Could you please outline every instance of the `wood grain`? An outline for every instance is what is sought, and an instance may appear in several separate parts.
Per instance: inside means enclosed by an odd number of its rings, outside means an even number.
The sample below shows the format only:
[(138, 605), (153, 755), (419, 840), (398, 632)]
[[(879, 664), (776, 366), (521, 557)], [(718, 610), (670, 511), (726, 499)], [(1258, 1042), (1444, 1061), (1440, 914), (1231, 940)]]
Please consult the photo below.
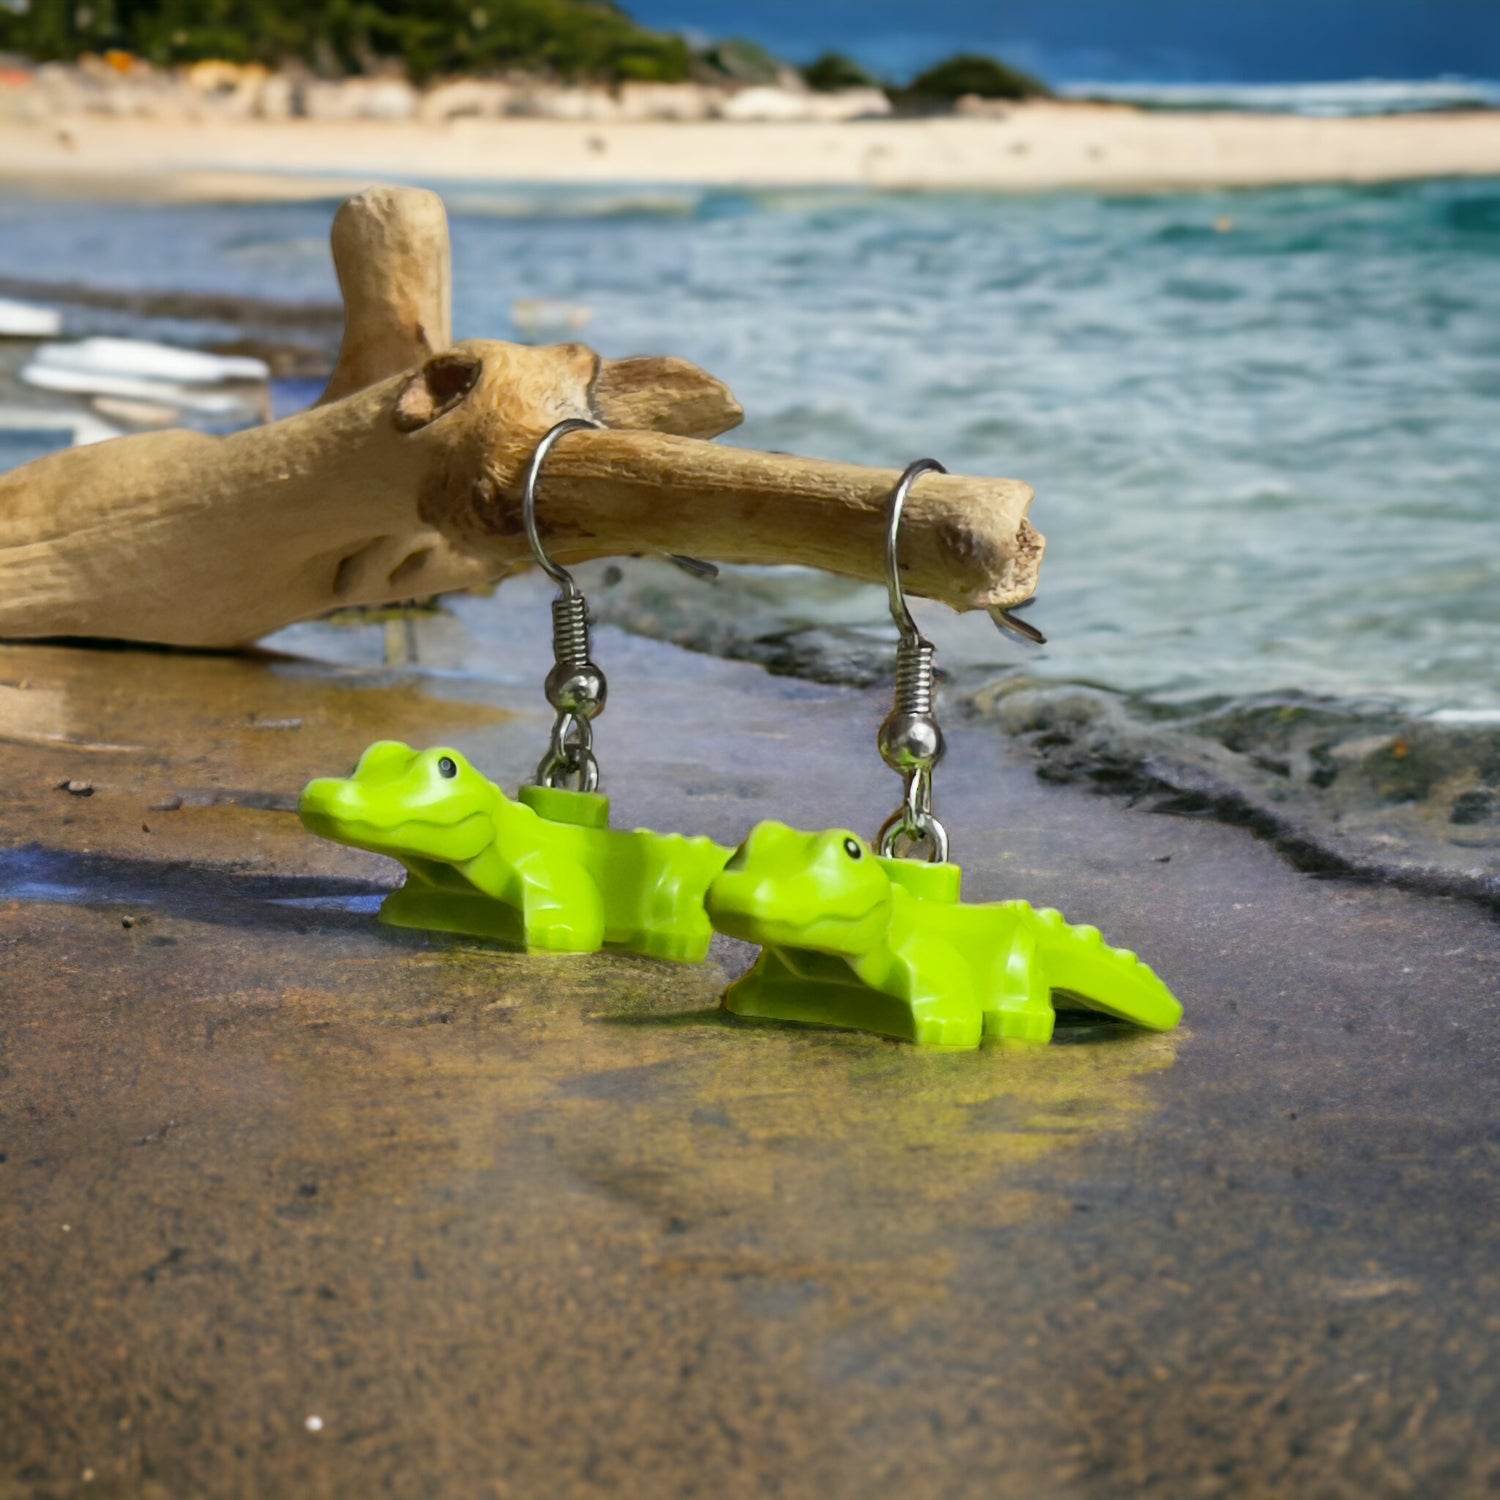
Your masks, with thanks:
[[(897, 472), (713, 444), (743, 413), (722, 381), (671, 355), (607, 361), (580, 343), (538, 348), (489, 340), (450, 345), (448, 228), (440, 199), (422, 190), (386, 188), (352, 198), (336, 216), (332, 243), (348, 315), (341, 355), (320, 404), (284, 420), (222, 437), (174, 429), (61, 451), (0, 476), (0, 635), (104, 637), (225, 648), (341, 606), (382, 604), (487, 583), (528, 560), (520, 519), (521, 478), (537, 441), (563, 417), (590, 417), (605, 428), (562, 438), (547, 463), (538, 508), (549, 546), (561, 560), (666, 551), (726, 562), (799, 563), (878, 582), (883, 576), (883, 512)], [(1016, 605), (1034, 593), (1044, 542), (1025, 519), (1033, 492), (1021, 481), (929, 474), (917, 482), (906, 507), (901, 561), (909, 590), (964, 608)]]

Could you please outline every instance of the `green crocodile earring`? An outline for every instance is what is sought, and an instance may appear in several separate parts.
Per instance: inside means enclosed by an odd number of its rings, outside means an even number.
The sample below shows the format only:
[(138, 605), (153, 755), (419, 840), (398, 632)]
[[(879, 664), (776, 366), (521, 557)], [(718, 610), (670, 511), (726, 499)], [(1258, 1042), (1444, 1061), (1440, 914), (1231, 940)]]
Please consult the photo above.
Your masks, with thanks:
[[(758, 824), (707, 890), (707, 912), (719, 932), (763, 945), (758, 962), (725, 994), (724, 1007), (737, 1015), (869, 1031), (933, 1047), (970, 1050), (987, 1038), (1036, 1043), (1051, 1040), (1057, 1005), (1100, 1011), (1153, 1031), (1176, 1027), (1182, 1009), (1161, 980), (1129, 951), (1106, 946), (1096, 928), (1069, 926), (1058, 912), (1017, 901), (975, 904), (960, 901), (962, 870), (948, 861), (948, 833), (933, 812), (932, 774), (945, 749), (933, 706), (933, 646), (919, 633), (903, 597), (898, 565), (899, 522), (907, 493), (921, 473), (946, 471), (933, 459), (908, 466), (891, 495), (885, 560), (891, 613), (899, 632), (894, 707), (879, 729), (879, 752), (905, 783), (902, 803), (880, 829), (874, 848), (847, 829), (805, 834), (775, 821)], [(1039, 639), (1023, 622), (997, 615), (997, 624)]]
[[(406, 881), (381, 906), (379, 919), (387, 924), (452, 932), (493, 939), (532, 951), (587, 953), (607, 947), (680, 962), (700, 962), (713, 936), (704, 905), (705, 891), (732, 851), (705, 838), (611, 829), (592, 741), (592, 721), (604, 710), (608, 684), (591, 656), (587, 602), (570, 574), (551, 559), (539, 538), (535, 514), (537, 485), (545, 458), (559, 437), (598, 424), (570, 418), (554, 426), (538, 444), (526, 475), (522, 517), (534, 557), (560, 588), (552, 603), (554, 663), (544, 687), (557, 718), (535, 778), (512, 799), (450, 747), (419, 751), (390, 740), (369, 747), (350, 777), (315, 779), (304, 791), (298, 807), (303, 823), (318, 836), (393, 857), (407, 869)], [(708, 565), (675, 556), (672, 561), (700, 575), (712, 572)]]

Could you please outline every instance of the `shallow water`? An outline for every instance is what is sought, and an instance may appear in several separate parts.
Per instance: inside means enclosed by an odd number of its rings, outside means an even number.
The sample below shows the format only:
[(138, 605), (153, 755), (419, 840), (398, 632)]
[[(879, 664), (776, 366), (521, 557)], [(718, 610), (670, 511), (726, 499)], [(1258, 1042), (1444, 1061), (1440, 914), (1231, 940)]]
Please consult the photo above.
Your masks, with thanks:
[[(1036, 615), (1054, 643), (1026, 663), (1035, 676), (1091, 681), (1164, 703), (1295, 690), (1462, 716), (1500, 708), (1500, 420), (1500, 181), (1162, 196), (1032, 196), (452, 189), (459, 332), (512, 335), (512, 301), (523, 296), (588, 307), (585, 337), (610, 355), (669, 348), (728, 378), (751, 415), (736, 442), (893, 464), (930, 452), (957, 469), (1019, 475), (1038, 489), (1034, 518), (1051, 542)], [(324, 299), (336, 295), (325, 246), (330, 205), (106, 206), (10, 200), (3, 205), (0, 273)], [(934, 623), (948, 666), (1013, 665), (1018, 652), (977, 621)], [(845, 620), (881, 621), (880, 595), (856, 590), (830, 605)]]

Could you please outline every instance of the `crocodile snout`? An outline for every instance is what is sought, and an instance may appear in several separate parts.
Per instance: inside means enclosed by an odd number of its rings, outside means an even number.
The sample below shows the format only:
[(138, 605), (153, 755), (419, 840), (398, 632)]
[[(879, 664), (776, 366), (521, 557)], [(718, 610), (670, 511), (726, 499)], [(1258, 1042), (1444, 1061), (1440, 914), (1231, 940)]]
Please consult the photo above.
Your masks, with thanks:
[(750, 941), (760, 941), (763, 924), (786, 918), (786, 875), (797, 872), (799, 848), (807, 842), (807, 836), (778, 822), (765, 822), (756, 826), (710, 885), (704, 901), (711, 921), (720, 932)]
[(349, 778), (319, 778), (308, 784), (299, 798), (298, 812), (303, 825), (314, 835), (343, 843), (355, 824), (363, 823), (368, 813), (368, 804), (362, 790)]
[(416, 759), (417, 752), (400, 741), (380, 741), (370, 746), (361, 757), (352, 774), (348, 778), (329, 777), (317, 778), (306, 786), (299, 800), (299, 816), (310, 830), (324, 837), (336, 837), (331, 831), (336, 825), (367, 821), (378, 792), (401, 780)]
[(326, 777), (315, 779), (305, 787), (299, 800), (299, 812), (304, 818), (310, 815), (328, 818), (354, 818), (363, 810), (365, 799), (362, 791), (351, 779)]

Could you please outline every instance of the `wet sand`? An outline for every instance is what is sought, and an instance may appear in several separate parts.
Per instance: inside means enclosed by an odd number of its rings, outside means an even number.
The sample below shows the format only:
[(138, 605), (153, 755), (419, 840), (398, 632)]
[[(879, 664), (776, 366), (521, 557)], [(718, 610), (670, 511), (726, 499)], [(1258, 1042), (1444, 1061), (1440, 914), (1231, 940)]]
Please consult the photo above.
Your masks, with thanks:
[[(713, 1006), (748, 951), (726, 942), (697, 970), (624, 957), (542, 959), (377, 927), (369, 915), (395, 867), (306, 837), (289, 809), (310, 774), (342, 770), (378, 735), (455, 744), (507, 783), (527, 775), (543, 741), (544, 590), (520, 579), (500, 595), (518, 636), (502, 660), (446, 614), (345, 631), (303, 626), (280, 640), (354, 663), (0, 646), (0, 1496), (1093, 1496), (1474, 1494), (1500, 1483), (1500, 1258), (1492, 1233), (1500, 1144), (1494, 1125), (1500, 931), (1479, 907), (1301, 876), (1244, 832), (1044, 785), (988, 731), (954, 731), (939, 794), (974, 898), (1026, 895), (1139, 948), (1184, 999), (1186, 1025), (1163, 1038), (1096, 1023), (1064, 1027), (1052, 1049), (937, 1057), (866, 1036), (731, 1023)], [(603, 630), (598, 643), (613, 689), (598, 741), (618, 820), (736, 838), (759, 816), (873, 827), (897, 789), (871, 747), (884, 695), (797, 682)], [(430, 670), (378, 666), (382, 645)]]
[(1038, 189), (1064, 187), (1123, 190), (1385, 181), (1442, 176), (1500, 174), (1500, 111), (1330, 119), (1232, 113), (1151, 113), (1120, 106), (1032, 104), (1012, 108), (1001, 118), (876, 119), (833, 123), (598, 121), (463, 118), (448, 122), (178, 121), (80, 116), (35, 124), (0, 123), (0, 179), (44, 191), (218, 199), (337, 196), (386, 177), (423, 181), (771, 186), (855, 186), (910, 189)]

